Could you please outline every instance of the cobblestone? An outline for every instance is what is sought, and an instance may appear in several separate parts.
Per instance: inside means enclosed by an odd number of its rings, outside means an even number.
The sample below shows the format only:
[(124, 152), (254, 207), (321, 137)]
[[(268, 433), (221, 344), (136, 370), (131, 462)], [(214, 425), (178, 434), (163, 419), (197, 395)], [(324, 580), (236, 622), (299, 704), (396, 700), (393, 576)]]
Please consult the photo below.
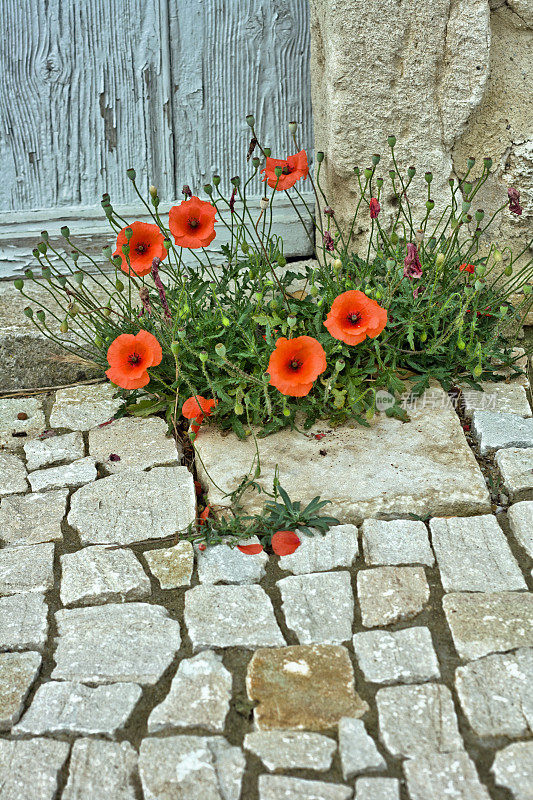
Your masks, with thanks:
[(413, 564), (434, 565), (435, 559), (430, 545), (427, 531), (423, 521), (397, 520), (388, 521), (373, 519), (366, 519), (362, 526), (362, 534), (363, 552), (366, 563), (371, 566)]
[(97, 472), (94, 459), (90, 457), (86, 457), (77, 461), (64, 465), (34, 471), (29, 473), (28, 479), (34, 492), (65, 487), (76, 488), (95, 481), (97, 476)]
[(188, 541), (180, 541), (174, 547), (145, 551), (144, 556), (152, 573), (159, 583), (162, 589), (170, 589), (190, 585), (194, 564), (194, 554), (192, 544)]
[(94, 545), (75, 552), (62, 555), (60, 560), (62, 573), (60, 595), (63, 606), (100, 604), (116, 601), (137, 600), (149, 597), (151, 592), (150, 581), (136, 557), (130, 550), (112, 548), (108, 546)]
[(86, 738), (75, 740), (72, 750), (69, 768), (69, 778), (61, 800), (99, 800), (107, 797), (111, 800), (137, 800), (135, 778), (137, 770), (137, 754), (132, 745), (125, 741), (118, 743)]
[(277, 582), (282, 598), (282, 608), (288, 628), (294, 631), (300, 644), (339, 644), (350, 639), (352, 634), (354, 603), (350, 575), (347, 571), (338, 571), (289, 576)]
[(473, 412), (472, 430), (479, 444), (481, 455), (486, 455), (501, 448), (514, 447), (520, 447), (529, 448), (533, 447), (533, 419), (506, 413), (498, 413), (485, 410)]
[(258, 757), (270, 772), (279, 772), (284, 770), (301, 769), (306, 769), (314, 771), (325, 771), (330, 768), (334, 754), (337, 749), (335, 740), (323, 735), (311, 732), (289, 731), (256, 731), (245, 735), (244, 742), (244, 748)]
[(62, 540), (61, 522), (65, 514), (68, 492), (67, 488), (40, 493), (33, 493), (22, 495), (12, 495), (3, 499), (0, 504), (0, 538), (4, 545), (30, 545)]
[(387, 625), (402, 620), (411, 619), (420, 613), (429, 599), (429, 587), (422, 567), (399, 567), (388, 566), (359, 571), (357, 575), (357, 593), (361, 610), (362, 624), (366, 627), (373, 627), (381, 625)]
[(122, 402), (120, 398), (112, 399), (116, 391), (108, 382), (103, 384), (71, 387), (57, 391), (50, 418), (50, 427), (85, 431), (109, 421), (118, 410)]
[(304, 535), (299, 536), (301, 543), (294, 553), (279, 558), (279, 567), (295, 574), (302, 574), (325, 571), (339, 567), (350, 567), (358, 554), (358, 531), (354, 525), (339, 525), (331, 527), (323, 536), (317, 532), (311, 537)]
[(502, 477), (505, 491), (512, 502), (533, 500), (533, 447), (531, 448), (519, 448), (515, 449), (509, 448), (498, 450), (495, 456), (495, 460)]
[(4, 548), (0, 550), (0, 597), (19, 593), (32, 592), (44, 593), (53, 586), (53, 571), (54, 545), (51, 543), (26, 546)]
[(507, 788), (511, 793), (514, 800), (531, 800), (532, 796), (533, 776), (533, 741), (512, 743), (497, 753), (491, 768), (497, 785)]
[[(144, 419), (127, 417), (123, 417), (103, 427), (95, 428), (89, 432), (89, 454), (110, 473), (122, 472), (127, 469), (144, 470), (158, 465), (175, 464), (179, 463), (180, 457), (174, 438), (167, 436), (167, 423), (162, 419), (155, 417)], [(110, 454), (119, 456), (120, 460), (110, 460)]]
[(5, 650), (12, 651), (35, 650), (42, 651), (47, 637), (48, 625), (47, 619), (48, 609), (42, 594), (19, 594), (6, 597), (0, 597), (0, 652)]
[(352, 789), (345, 786), (317, 781), (313, 781), (296, 778), (268, 775), (260, 775), (259, 780), (259, 800), (349, 800), (352, 796)]
[[(19, 448), (26, 437), (34, 436), (44, 430), (45, 424), (45, 417), (42, 407), (42, 400), (38, 398), (26, 397), (22, 398), (0, 398), (0, 445), (8, 449), (14, 449)], [(25, 415), (25, 419), (19, 419), (19, 414)], [(26, 434), (21, 437), (13, 434)]]
[(486, 787), (481, 783), (473, 762), (466, 753), (454, 752), (450, 753), (430, 753), (406, 760), (403, 764), (410, 800), (429, 800), (429, 798), (445, 798), (449, 800), (491, 800)]
[[(197, 550), (198, 577), (201, 583), (213, 584), (220, 583), (247, 584), (259, 582), (265, 573), (265, 566), (268, 561), (267, 553), (247, 554), (242, 552), (236, 547), (221, 544), (210, 547), (203, 551)], [(259, 539), (254, 536), (239, 543), (242, 545), (259, 544)]]
[(531, 417), (532, 413), (524, 387), (517, 383), (493, 382), (488, 381), (480, 383), (484, 391), (478, 391), (469, 387), (463, 389), (462, 396), (464, 410), (466, 418), (471, 418), (474, 412), (480, 410), (489, 410), (495, 412), (512, 414), (524, 417)]
[(27, 741), (13, 741), (0, 739), (0, 786), (2, 790), (2, 800), (54, 800), (58, 786), (58, 776), (69, 755), (70, 747), (68, 743), (39, 738), (35, 738)]
[(380, 753), (374, 741), (368, 734), (362, 720), (346, 717), (342, 717), (339, 722), (338, 732), (339, 740), (339, 749), (344, 780), (348, 781), (357, 775), (365, 772), (384, 771), (388, 768), (386, 762)]
[(27, 473), (26, 467), (19, 457), (13, 454), (0, 452), (0, 498), (11, 494), (27, 492), (28, 484), (26, 479)]
[(400, 785), (398, 779), (388, 778), (365, 778), (357, 779), (355, 785), (355, 800), (400, 800)]
[(382, 684), (405, 683), (417, 683), (440, 678), (440, 670), (429, 629), (424, 627), (413, 627), (394, 632), (378, 630), (356, 633), (353, 638), (353, 645), (359, 667), (367, 681)]
[(82, 434), (78, 430), (74, 432), (57, 436), (52, 436), (42, 439), (31, 439), (24, 444), (24, 450), (26, 455), (27, 469), (31, 471), (54, 465), (60, 462), (71, 462), (80, 459), (84, 457), (84, 444)]
[(531, 558), (533, 558), (533, 501), (519, 502), (508, 509), (508, 517), (512, 533), (515, 538)]
[(41, 655), (35, 652), (28, 652), (24, 653), (0, 653), (0, 731), (9, 730), (14, 723), (18, 720), (22, 712), (25, 700), (38, 674), (41, 664)]

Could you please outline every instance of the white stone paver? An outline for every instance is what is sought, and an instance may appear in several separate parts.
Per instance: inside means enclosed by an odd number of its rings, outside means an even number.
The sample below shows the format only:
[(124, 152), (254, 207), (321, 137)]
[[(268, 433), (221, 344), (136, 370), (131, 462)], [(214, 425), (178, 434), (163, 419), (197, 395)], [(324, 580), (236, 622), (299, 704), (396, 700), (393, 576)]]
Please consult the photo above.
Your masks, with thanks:
[(524, 577), (511, 551), (504, 533), (493, 514), (462, 518), (455, 517), (446, 519), (435, 518), (430, 521), (432, 540), (444, 590), (451, 592), (492, 592), (528, 589)]
[(420, 754), (437, 753), (446, 753), (462, 750), (464, 746), (460, 735), (451, 692), (445, 685), (433, 683), (420, 685), (400, 686), (382, 688), (377, 692), (376, 701), (378, 711), (380, 738), (389, 751), (393, 756), (410, 758)]
[(344, 717), (339, 721), (338, 733), (339, 739), (339, 749), (344, 780), (348, 781), (357, 775), (367, 772), (381, 772), (387, 769), (386, 761), (380, 753), (374, 741), (369, 735), (362, 720), (354, 718)]
[(356, 779), (355, 788), (355, 800), (400, 800), (400, 785), (398, 780), (393, 778), (369, 778), (365, 777)]
[(337, 745), (334, 739), (317, 733), (304, 731), (256, 731), (246, 734), (244, 740), (244, 749), (256, 755), (269, 772), (280, 772), (284, 770), (299, 769), (306, 769), (314, 771), (325, 771), (330, 768)]
[[(174, 438), (167, 436), (168, 425), (165, 421), (157, 417), (144, 419), (128, 417), (123, 417), (105, 426), (91, 430), (89, 434), (89, 454), (110, 473), (122, 472), (127, 469), (144, 470), (157, 465), (178, 464), (180, 457)], [(110, 459), (111, 455), (120, 457)]]
[(387, 521), (375, 519), (368, 519), (363, 522), (362, 529), (362, 536), (363, 552), (366, 563), (371, 566), (413, 564), (423, 564), (429, 566), (433, 566), (435, 562), (426, 527), (423, 522), (412, 520), (397, 520)]
[(357, 594), (361, 610), (362, 624), (366, 627), (372, 627), (391, 624), (400, 620), (411, 619), (421, 612), (429, 599), (429, 588), (423, 567), (405, 566), (407, 567), (386, 566), (364, 570), (360, 570), (357, 574)]
[(524, 648), (505, 654), (492, 654), (457, 668), (455, 680), (457, 693), (464, 712), (472, 728), (478, 736), (505, 736), (513, 738), (533, 733), (533, 697), (530, 690), (533, 685), (533, 648)]
[(77, 490), (71, 498), (71, 507), (68, 517), (69, 524), (78, 532), (83, 543), (103, 544), (112, 543), (124, 545), (154, 539), (164, 539), (186, 529), (195, 520), (196, 504), (193, 477), (185, 466), (171, 467), (157, 467), (147, 472), (131, 470), (104, 478)]
[[(34, 436), (42, 431), (45, 426), (45, 417), (42, 407), (42, 399), (33, 397), (24, 397), (22, 398), (0, 398), (0, 447), (4, 447), (9, 450), (18, 448), (27, 441), (27, 437)], [(22, 432), (22, 436), (16, 436)]]
[(469, 387), (463, 388), (462, 397), (464, 411), (467, 418), (471, 418), (475, 411), (484, 410), (500, 413), (506, 413), (526, 417), (531, 417), (532, 413), (524, 387), (518, 383), (492, 382), (487, 381), (480, 383), (484, 391), (479, 391)]
[(42, 594), (25, 593), (0, 598), (0, 651), (12, 651), (35, 650), (42, 651), (47, 638), (48, 624), (47, 618), (48, 609)]
[(350, 639), (352, 634), (354, 603), (350, 574), (345, 570), (336, 572), (326, 572), (289, 576), (277, 582), (282, 597), (282, 608), (288, 628), (294, 632), (300, 644), (339, 644)]
[(491, 768), (497, 785), (507, 788), (511, 793), (514, 800), (531, 800), (533, 793), (531, 788), (533, 784), (533, 741), (512, 743), (496, 753), (494, 761)]
[(26, 456), (27, 469), (31, 471), (54, 465), (60, 462), (71, 462), (83, 458), (85, 452), (83, 438), (81, 432), (75, 431), (70, 433), (56, 436), (50, 436), (41, 439), (37, 438), (29, 440), (23, 445)]
[(68, 489), (60, 489), (46, 492), (32, 493), (21, 495), (12, 495), (3, 499), (0, 504), (0, 540), (5, 545), (30, 545), (62, 540), (61, 521), (65, 515)]
[(204, 651), (192, 658), (181, 661), (167, 696), (151, 713), (148, 720), (148, 732), (153, 733), (176, 728), (199, 727), (214, 732), (223, 732), (232, 692), (232, 674), (223, 666), (221, 657), (212, 651)]
[(457, 593), (446, 595), (443, 599), (443, 608), (457, 652), (462, 660), (472, 660), (496, 652), (503, 652), (522, 647), (533, 647), (533, 594), (529, 592), (502, 592), (493, 594), (483, 593)]
[(163, 738), (145, 738), (141, 744), (139, 754), (139, 771), (146, 800), (239, 800), (245, 763), (244, 756), (239, 748), (231, 746), (223, 737), (217, 736), (209, 737), (187, 736), (182, 735)]
[(474, 764), (467, 754), (463, 752), (439, 753), (435, 752), (416, 756), (403, 762), (403, 766), (410, 800), (429, 800), (429, 798), (446, 798), (446, 800), (491, 800), (487, 788), (481, 783)]
[[(207, 583), (211, 584), (220, 583), (246, 584), (259, 582), (265, 573), (265, 566), (268, 561), (268, 556), (264, 551), (256, 554), (243, 553), (236, 547), (223, 544), (208, 547), (203, 551), (197, 550), (196, 555), (198, 567), (198, 577), (201, 583)], [(259, 543), (259, 539), (255, 536), (238, 543), (245, 546)]]
[(65, 487), (76, 488), (95, 481), (97, 476), (97, 471), (94, 459), (88, 456), (68, 464), (34, 471), (29, 473), (28, 478), (31, 485), (32, 491), (36, 492)]
[(0, 597), (19, 593), (32, 592), (45, 592), (53, 586), (53, 573), (54, 543), (48, 544), (38, 544), (29, 546), (11, 547), (0, 549)]
[(354, 794), (352, 788), (338, 784), (274, 775), (260, 775), (259, 780), (259, 800), (350, 800)]
[(14, 734), (27, 734), (34, 735), (72, 733), (84, 735), (104, 734), (112, 736), (126, 724), (142, 694), (141, 688), (133, 683), (117, 683), (105, 686), (90, 687), (80, 683), (72, 683), (68, 681), (49, 681), (39, 687), (28, 710), (14, 729)]
[(77, 681), (98, 684), (130, 681), (145, 685), (154, 685), (170, 665), (181, 643), (179, 622), (170, 618), (166, 609), (160, 606), (143, 603), (125, 603), (91, 607), (59, 610), (55, 614), (58, 631), (57, 647), (54, 656), (56, 665), (52, 673), (52, 679)]
[(70, 747), (69, 743), (40, 738), (36, 738), (25, 741), (13, 741), (0, 739), (0, 783), (2, 800), (54, 800), (58, 786), (58, 776), (69, 755)]
[(350, 567), (353, 563), (358, 554), (358, 532), (355, 525), (337, 525), (332, 527), (322, 536), (318, 531), (311, 537), (304, 534), (298, 534), (301, 544), (293, 553), (279, 558), (279, 567), (295, 574), (303, 574), (330, 570), (339, 567)]
[(19, 718), (22, 712), (25, 700), (38, 674), (41, 664), (41, 655), (34, 651), (21, 653), (0, 653), (0, 731), (7, 731)]
[(482, 456), (500, 449), (510, 447), (516, 448), (520, 447), (529, 448), (533, 447), (533, 419), (523, 417), (513, 414), (483, 410), (474, 412), (472, 420), (472, 430), (479, 444)]
[(87, 738), (76, 739), (73, 745), (69, 767), (69, 778), (62, 795), (62, 800), (99, 800), (107, 797), (111, 800), (137, 800), (135, 778), (137, 770), (137, 754), (132, 745), (124, 741), (119, 743)]
[(185, 595), (185, 623), (195, 651), (211, 647), (225, 648), (230, 647), (241, 647), (251, 649), (284, 645), (285, 641), (276, 621), (271, 602), (264, 590), (255, 584), (238, 586), (201, 584), (187, 591)]
[(117, 390), (109, 383), (71, 387), (57, 391), (50, 418), (50, 427), (85, 431), (107, 422), (115, 415), (122, 403), (121, 398), (112, 399)]
[(430, 630), (425, 627), (412, 627), (393, 632), (380, 630), (365, 631), (355, 634), (353, 638), (353, 645), (359, 667), (367, 681), (382, 684), (407, 683), (417, 683), (440, 678), (439, 664), (433, 645)]
[(61, 556), (61, 582), (60, 597), (64, 606), (101, 604), (109, 602), (144, 599), (150, 596), (151, 590), (150, 581), (135, 555), (129, 549), (98, 545), (84, 548), (73, 553), (68, 553)]
[(529, 556), (533, 558), (533, 501), (524, 501), (511, 506), (508, 511), (508, 518), (513, 535)]
[(26, 478), (27, 472), (25, 465), (19, 457), (13, 454), (0, 452), (0, 497), (18, 493), (23, 493), (27, 491), (28, 485)]
[(505, 491), (513, 503), (524, 500), (533, 500), (533, 447), (531, 448), (507, 448), (496, 451), (495, 460), (502, 477)]
[(194, 564), (194, 552), (191, 542), (183, 540), (179, 542), (174, 546), (170, 548), (156, 549), (143, 552), (151, 572), (158, 581), (162, 589), (170, 589), (190, 585)]

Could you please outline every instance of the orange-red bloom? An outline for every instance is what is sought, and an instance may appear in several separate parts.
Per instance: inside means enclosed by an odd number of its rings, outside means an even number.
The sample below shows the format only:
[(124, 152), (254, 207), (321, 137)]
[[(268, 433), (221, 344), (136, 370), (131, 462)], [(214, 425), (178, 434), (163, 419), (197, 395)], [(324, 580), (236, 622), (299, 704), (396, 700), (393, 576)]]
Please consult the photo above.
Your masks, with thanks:
[(182, 201), (179, 206), (171, 207), (169, 214), (169, 227), (178, 246), (194, 249), (208, 246), (216, 236), (214, 228), (216, 209), (211, 203), (202, 200), (194, 196), (187, 200)]
[(142, 329), (138, 334), (121, 334), (112, 342), (107, 352), (107, 360), (111, 367), (105, 372), (109, 380), (122, 388), (130, 390), (142, 387), (148, 384), (150, 380), (147, 368), (160, 364), (162, 357), (162, 348), (154, 335)]
[(377, 198), (372, 197), (369, 204), (370, 215), (371, 219), (375, 219), (379, 215), (381, 208), (380, 204)]
[(186, 418), (193, 421), (191, 428), (192, 432), (197, 434), (203, 421), (206, 416), (210, 416), (217, 403), (216, 399), (207, 399), (201, 396), (191, 396), (182, 404), (182, 415)]
[[(305, 179), (309, 173), (306, 151), (302, 150), (298, 153), (291, 156), (284, 160), (268, 157), (266, 161), (266, 167), (261, 171), (265, 173), (264, 181), (268, 181), (268, 184), (271, 188), (275, 188), (279, 191), (286, 190), (292, 187), (301, 178)], [(275, 167), (281, 167), (282, 173), (279, 180), (275, 173)]]
[(335, 299), (324, 323), (330, 334), (335, 338), (352, 345), (358, 344), (363, 341), (366, 337), (375, 338), (381, 333), (387, 322), (387, 311), (359, 290), (351, 290), (343, 293)]
[(275, 554), (282, 556), (288, 555), (294, 552), (301, 544), (299, 537), (292, 531), (277, 531), (272, 537), (271, 542), (272, 548)]
[(167, 251), (164, 245), (164, 237), (157, 225), (137, 221), (126, 227), (132, 228), (133, 234), (128, 242), (124, 228), (120, 231), (117, 237), (115, 256), (119, 255), (122, 260), (121, 269), (130, 275), (130, 268), (127, 263), (126, 257), (122, 251), (122, 245), (129, 245), (130, 250), (129, 257), (131, 268), (131, 272), (139, 276), (144, 276), (150, 272), (153, 258), (157, 257), (162, 260), (167, 256)]
[(310, 391), (314, 381), (327, 367), (324, 349), (315, 338), (307, 336), (301, 336), (289, 340), (283, 337), (277, 339), (275, 349), (271, 354), (267, 371), (270, 376), (270, 384), (274, 386), (283, 394), (296, 397), (306, 396)]
[(475, 271), (475, 265), (471, 264), (464, 263), (459, 266), (460, 271), (464, 271), (468, 273), (473, 274)]

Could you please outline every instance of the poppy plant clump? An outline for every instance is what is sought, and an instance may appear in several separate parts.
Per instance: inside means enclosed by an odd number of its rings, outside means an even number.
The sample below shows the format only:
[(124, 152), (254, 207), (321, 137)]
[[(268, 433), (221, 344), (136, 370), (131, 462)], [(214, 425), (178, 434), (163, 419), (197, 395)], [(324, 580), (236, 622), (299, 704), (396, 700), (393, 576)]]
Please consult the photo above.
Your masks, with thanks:
[[(374, 154), (368, 167), (354, 167), (352, 191), (356, 194), (351, 222), (341, 224), (323, 186), (320, 172), (328, 154), (308, 154), (299, 141), (297, 123), (288, 124), (293, 143), (287, 151), (273, 153), (260, 140), (253, 115), (248, 115), (249, 140), (240, 144), (246, 156), (246, 175), (224, 179), (216, 174), (203, 186), (176, 181), (175, 194), (185, 198), (165, 207), (154, 185), (144, 199), (133, 168), (126, 171), (141, 202), (137, 219), (128, 224), (105, 193), (101, 205), (110, 226), (109, 242), (98, 259), (65, 226), (61, 230), (62, 244), (45, 230), (33, 252), (37, 265), (14, 283), (29, 302), (25, 312), (43, 334), (79, 358), (98, 363), (125, 402), (124, 412), (140, 416), (162, 412), (175, 430), (188, 431), (192, 442), (210, 424), (244, 437), (269, 434), (289, 426), (305, 431), (321, 419), (333, 426), (352, 419), (366, 426), (377, 412), (407, 419), (401, 400), (406, 392), (420, 393), (435, 379), (447, 388), (459, 382), (479, 387), (481, 381), (500, 380), (502, 366), (516, 372), (514, 347), (521, 320), (532, 304), (533, 261), (528, 241), (517, 254), (496, 248), (490, 241), (490, 224), (499, 213), (508, 216), (519, 233), (530, 213), (530, 200), (513, 187), (503, 191), (500, 206), (493, 214), (476, 207), (493, 165), (489, 158), (477, 167), (470, 158), (463, 178), (450, 180), (450, 196), (447, 205), (432, 196), (432, 173), (399, 166), (408, 162), (391, 135), (388, 140), (387, 170), (380, 171), (380, 155)], [(291, 262), (275, 226), (278, 198), (290, 203), (307, 231), (314, 227), (315, 260)], [(299, 536), (294, 522), (283, 517), (270, 530), (267, 545), (274, 547), (274, 533), (289, 548), (289, 533)], [(35, 305), (25, 283), (40, 284), (55, 298), (49, 309)], [(395, 400), (384, 412), (378, 410), (375, 399), (384, 390)]]

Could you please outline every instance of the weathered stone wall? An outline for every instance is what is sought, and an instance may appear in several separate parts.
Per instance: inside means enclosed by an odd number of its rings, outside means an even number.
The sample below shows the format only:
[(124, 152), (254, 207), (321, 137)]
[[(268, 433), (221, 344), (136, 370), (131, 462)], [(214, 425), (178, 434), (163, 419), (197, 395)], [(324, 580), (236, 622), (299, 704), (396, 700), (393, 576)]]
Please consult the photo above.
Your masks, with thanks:
[[(524, 211), (521, 219), (506, 213), (493, 232), (500, 244), (523, 242), (531, 235), (533, 213), (533, 0), (390, 0), (311, 0), (312, 90), (316, 149), (326, 152), (323, 175), (326, 193), (340, 223), (348, 224), (356, 204), (353, 166), (368, 167), (372, 153), (387, 155), (386, 137), (391, 133), (397, 136), (397, 155), (402, 167), (415, 164), (424, 201), (423, 172), (430, 169), (434, 174), (432, 193), (437, 203), (448, 196), (448, 178), (463, 174), (468, 156), (478, 159), (474, 172), (481, 169), (484, 155), (493, 158), (493, 172), (475, 204), (489, 212), (506, 201), (506, 188), (512, 184), (522, 192)], [(390, 166), (386, 157), (378, 169), (386, 177)], [(359, 226), (355, 235), (365, 232)]]

